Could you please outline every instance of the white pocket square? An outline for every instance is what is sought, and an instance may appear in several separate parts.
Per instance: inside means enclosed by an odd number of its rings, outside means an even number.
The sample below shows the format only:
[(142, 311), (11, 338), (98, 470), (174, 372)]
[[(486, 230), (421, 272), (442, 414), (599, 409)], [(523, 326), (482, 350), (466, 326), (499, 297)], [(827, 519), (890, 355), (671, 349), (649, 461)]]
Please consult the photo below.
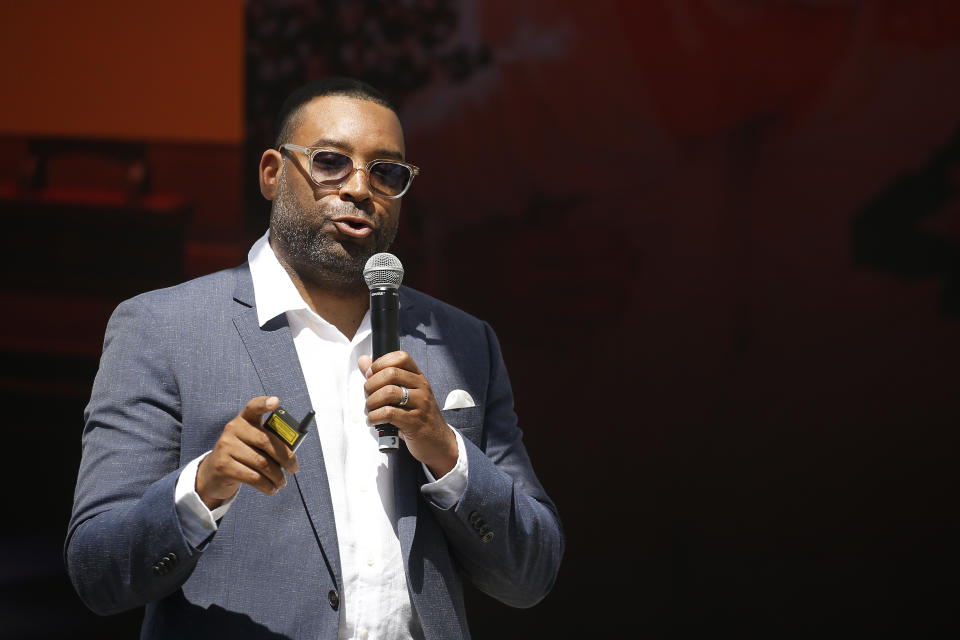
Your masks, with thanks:
[(442, 410), (453, 409), (457, 409), (475, 406), (475, 403), (469, 393), (460, 389), (454, 389), (447, 396)]

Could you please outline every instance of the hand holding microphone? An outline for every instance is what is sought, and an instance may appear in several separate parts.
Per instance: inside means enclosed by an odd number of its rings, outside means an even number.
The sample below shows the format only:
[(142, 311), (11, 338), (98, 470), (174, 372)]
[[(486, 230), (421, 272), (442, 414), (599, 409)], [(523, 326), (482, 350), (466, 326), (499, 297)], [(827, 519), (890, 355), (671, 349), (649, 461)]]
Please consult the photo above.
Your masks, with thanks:
[[(377, 359), (386, 354), (399, 350), (399, 299), (398, 290), (404, 274), (401, 262), (390, 253), (377, 253), (369, 258), (364, 267), (363, 275), (370, 291), (370, 305), (373, 359)], [(383, 423), (378, 425), (379, 451), (395, 451), (399, 445), (397, 428), (389, 423)], [(408, 401), (408, 392), (404, 387), (401, 391), (401, 403), (404, 407)]]
[(456, 438), (444, 419), (428, 381), (410, 355), (399, 349), (399, 302), (398, 289), (403, 276), (402, 266), (396, 257), (388, 253), (378, 253), (368, 260), (364, 269), (364, 277), (370, 289), (373, 358), (362, 356), (357, 363), (366, 377), (365, 390), (368, 395), (366, 405), (370, 423), (378, 426), (380, 451), (396, 450), (400, 434), (413, 457), (427, 465), (436, 478), (440, 478), (455, 466), (458, 452)]

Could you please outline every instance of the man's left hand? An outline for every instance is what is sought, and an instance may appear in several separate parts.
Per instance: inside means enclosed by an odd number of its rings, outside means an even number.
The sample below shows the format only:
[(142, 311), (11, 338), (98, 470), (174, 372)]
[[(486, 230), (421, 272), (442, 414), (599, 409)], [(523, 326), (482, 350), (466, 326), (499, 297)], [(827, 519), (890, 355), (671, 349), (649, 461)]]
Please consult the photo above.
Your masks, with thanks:
[[(444, 419), (429, 383), (409, 354), (401, 350), (387, 354), (372, 362), (370, 356), (361, 356), (357, 363), (366, 377), (365, 390), (368, 395), (366, 403), (370, 425), (389, 423), (397, 427), (412, 456), (427, 466), (436, 479), (446, 475), (456, 464), (458, 453), (456, 437)], [(401, 387), (407, 388), (409, 396), (405, 406), (398, 406), (404, 396)]]

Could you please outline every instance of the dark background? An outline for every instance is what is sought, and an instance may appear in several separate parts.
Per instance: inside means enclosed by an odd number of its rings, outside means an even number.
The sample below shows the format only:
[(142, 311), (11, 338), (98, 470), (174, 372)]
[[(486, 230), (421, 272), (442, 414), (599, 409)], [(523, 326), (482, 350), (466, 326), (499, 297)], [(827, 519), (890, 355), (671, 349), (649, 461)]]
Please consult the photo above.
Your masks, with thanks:
[[(84, 609), (69, 585), (60, 556), (79, 458), (79, 433), (106, 319), (118, 300), (137, 292), (238, 263), (265, 226), (268, 207), (255, 190), (256, 160), (273, 135), (274, 113), (284, 95), (307, 79), (330, 73), (355, 75), (378, 85), (401, 106), (410, 161), (424, 169), (405, 201), (395, 252), (408, 268), (406, 282), (491, 322), (502, 341), (527, 446), (542, 481), (559, 507), (569, 539), (565, 560), (554, 591), (533, 610), (511, 610), (471, 591), (470, 623), (476, 638), (621, 636), (667, 638), (731, 635), (758, 637), (951, 637), (958, 631), (957, 364), (960, 353), (960, 7), (950, 0), (876, 1), (477, 2), (469, 0), (366, 1), (223, 3), (245, 14), (243, 137), (232, 143), (158, 136), (57, 136), (55, 131), (12, 132), (0, 138), (0, 204), (6, 233), (0, 276), (5, 299), (0, 396), (7, 410), (5, 524), (0, 535), (0, 637), (136, 637), (141, 611), (100, 619)], [(177, 46), (159, 30), (154, 47)]]

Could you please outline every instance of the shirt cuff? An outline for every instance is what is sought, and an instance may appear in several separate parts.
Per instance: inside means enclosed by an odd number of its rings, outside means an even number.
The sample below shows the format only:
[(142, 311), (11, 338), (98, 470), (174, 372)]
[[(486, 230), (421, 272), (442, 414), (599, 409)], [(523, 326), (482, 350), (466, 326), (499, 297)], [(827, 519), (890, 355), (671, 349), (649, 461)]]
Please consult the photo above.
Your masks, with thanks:
[(187, 464), (182, 471), (178, 479), (175, 490), (175, 506), (182, 530), (187, 541), (196, 549), (200, 549), (203, 544), (217, 529), (217, 521), (224, 516), (236, 497), (237, 493), (212, 511), (205, 505), (195, 489), (197, 472), (200, 462), (211, 452), (208, 451)]
[(428, 483), (421, 486), (421, 493), (442, 509), (448, 509), (454, 506), (461, 498), (466, 488), (468, 476), (468, 461), (462, 436), (455, 428), (451, 427), (456, 437), (458, 450), (457, 462), (449, 472), (439, 479), (435, 478), (426, 465), (422, 464)]

